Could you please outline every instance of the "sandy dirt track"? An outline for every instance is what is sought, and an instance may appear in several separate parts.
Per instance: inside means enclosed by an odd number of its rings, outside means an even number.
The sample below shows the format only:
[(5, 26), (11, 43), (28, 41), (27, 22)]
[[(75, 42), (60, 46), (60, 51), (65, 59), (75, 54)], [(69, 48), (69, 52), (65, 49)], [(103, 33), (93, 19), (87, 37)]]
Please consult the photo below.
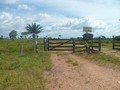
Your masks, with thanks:
[[(113, 69), (97, 65), (95, 63), (89, 62), (91, 61), (81, 59), (80, 57), (73, 54), (69, 52), (64, 52), (64, 54), (59, 56), (57, 52), (51, 52), (51, 58), (53, 65), (53, 67), (51, 71), (46, 73), (46, 77), (47, 77), (49, 81), (48, 86), (47, 85), (48, 90), (120, 90), (120, 71)], [(73, 65), (70, 63), (66, 61), (71, 60), (79, 65)]]

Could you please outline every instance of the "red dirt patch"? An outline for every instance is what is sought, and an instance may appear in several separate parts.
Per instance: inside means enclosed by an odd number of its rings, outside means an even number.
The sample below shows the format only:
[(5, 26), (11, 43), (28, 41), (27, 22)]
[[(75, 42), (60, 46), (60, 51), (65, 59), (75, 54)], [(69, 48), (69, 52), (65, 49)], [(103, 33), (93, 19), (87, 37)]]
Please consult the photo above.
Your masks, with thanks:
[[(108, 68), (102, 66), (102, 67), (86, 60), (84, 60), (77, 56), (72, 54), (69, 52), (60, 52), (65, 54), (61, 55), (59, 55), (55, 52), (51, 52), (51, 58), (53, 65), (53, 67), (51, 71), (46, 74), (50, 82), (49, 81), (48, 88), (50, 90), (120, 90), (120, 73), (119, 71)], [(76, 63), (79, 65), (75, 66), (70, 63), (69, 63), (65, 61), (70, 60), (68, 59), (78, 62)]]

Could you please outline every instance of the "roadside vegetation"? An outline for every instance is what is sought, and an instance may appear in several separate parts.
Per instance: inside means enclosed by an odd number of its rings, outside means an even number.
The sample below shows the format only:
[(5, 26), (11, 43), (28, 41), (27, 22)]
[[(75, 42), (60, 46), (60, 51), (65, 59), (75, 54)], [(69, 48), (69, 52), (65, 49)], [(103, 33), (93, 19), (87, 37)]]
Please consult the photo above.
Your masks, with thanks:
[[(21, 33), (20, 39), (16, 39), (17, 33), (15, 30), (12, 30), (9, 35), (10, 39), (3, 39), (3, 36), (0, 37), (0, 90), (47, 90), (46, 85), (46, 80), (44, 76), (44, 72), (51, 69), (52, 65), (50, 58), (50, 52), (45, 52), (44, 49), (43, 45), (41, 45), (37, 46), (37, 40), (38, 42), (38, 43), (42, 43), (42, 40), (37, 38), (39, 37), (38, 34), (42, 32), (42, 28), (41, 25), (34, 23), (32, 24), (27, 24), (26, 28), (25, 26), (26, 31)], [(120, 68), (120, 57), (117, 57), (113, 54), (107, 54), (101, 51), (102, 52), (95, 53), (98, 51), (92, 52), (91, 45), (88, 41), (93, 39), (93, 34), (87, 33), (86, 32), (83, 36), (84, 44), (82, 49), (86, 49), (84, 50), (80, 50), (84, 53), (76, 53), (74, 54), (79, 54), (81, 58), (82, 57), (88, 60), (93, 61), (100, 64), (101, 65), (112, 65), (119, 66)], [(101, 39), (102, 43), (102, 48), (112, 49), (112, 39), (106, 38), (104, 37)], [(75, 61), (68, 57), (65, 56), (67, 55), (63, 52), (57, 52), (57, 55), (63, 57), (61, 58), (66, 58), (66, 63), (68, 63), (74, 66), (78, 66), (78, 62)], [(24, 38), (28, 38), (27, 35), (32, 35), (32, 38), (34, 39), (22, 39)], [(100, 48), (100, 44), (98, 43), (96, 44), (99, 44), (99, 48)], [(62, 35), (59, 35), (59, 39), (61, 36)], [(34, 43), (36, 43), (36, 47), (35, 45)], [(120, 38), (118, 37), (117, 37), (118, 39)], [(35, 51), (36, 48), (36, 53)]]
[(108, 66), (110, 66), (114, 68), (115, 67), (120, 67), (120, 57), (119, 56), (120, 54), (118, 50), (112, 50), (112, 39), (108, 39), (110, 38), (106, 39), (101, 39), (102, 43), (100, 44), (102, 44), (102, 48), (101, 52), (98, 52), (94, 54), (92, 52), (91, 54), (85, 53), (75, 53), (81, 56), (80, 57), (84, 58), (88, 60), (93, 61), (101, 65)]
[(87, 59), (87, 60), (91, 60), (96, 62), (102, 65), (111, 65), (109, 64), (113, 65), (112, 64), (116, 66), (116, 65), (119, 66), (120, 66), (120, 58), (113, 55), (106, 55), (105, 53), (99, 52), (100, 53), (93, 54), (89, 54), (85, 53), (87, 54), (83, 53), (85, 54), (80, 54), (81, 57)]
[[(26, 40), (22, 39), (16, 40), (10, 40), (2, 39), (4, 40), (0, 40), (0, 90), (44, 90), (46, 89), (45, 85), (45, 81), (46, 81), (43, 74), (45, 70), (50, 70), (51, 68), (50, 53), (48, 52), (44, 52), (42, 44), (38, 46), (39, 52), (37, 53), (34, 52), (32, 40)], [(20, 47), (21, 43), (23, 46), (23, 56), (20, 56)], [(39, 43), (42, 40), (38, 40)]]
[(112, 38), (108, 38), (104, 39), (101, 39), (102, 48), (107, 48), (112, 49)]

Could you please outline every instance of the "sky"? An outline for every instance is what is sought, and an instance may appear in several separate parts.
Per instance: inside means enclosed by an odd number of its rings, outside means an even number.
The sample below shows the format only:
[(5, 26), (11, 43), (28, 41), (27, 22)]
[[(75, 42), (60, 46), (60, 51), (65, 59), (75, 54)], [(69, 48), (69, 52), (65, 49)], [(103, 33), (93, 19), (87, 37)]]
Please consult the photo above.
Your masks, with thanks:
[(57, 38), (60, 34), (62, 38), (81, 37), (84, 33), (83, 31), (83, 27), (92, 27), (92, 32), (96, 38), (97, 37), (103, 35), (107, 37), (111, 37), (114, 35), (120, 35), (120, 0), (0, 0), (0, 35), (3, 35), (4, 37), (8, 37), (10, 32), (13, 30), (16, 30), (18, 34), (18, 36), (20, 36), (22, 31), (23, 32), (26, 31), (25, 26), (28, 24), (36, 23), (41, 25), (43, 28), (43, 32), (38, 35), (41, 37), (47, 37), (45, 36), (56, 38)]

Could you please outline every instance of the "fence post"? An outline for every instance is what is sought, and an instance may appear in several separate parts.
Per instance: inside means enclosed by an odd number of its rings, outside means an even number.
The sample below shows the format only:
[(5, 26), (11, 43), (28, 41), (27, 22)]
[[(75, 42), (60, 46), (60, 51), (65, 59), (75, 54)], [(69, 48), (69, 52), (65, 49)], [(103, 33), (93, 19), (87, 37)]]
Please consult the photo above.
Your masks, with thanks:
[(44, 48), (44, 52), (45, 50), (45, 37), (43, 40)]
[(93, 37), (92, 39), (92, 51), (93, 49)]
[(47, 40), (48, 39), (44, 38), (44, 51), (47, 51)]
[(112, 44), (113, 44), (112, 49), (115, 49), (115, 39), (113, 35), (113, 39)]
[(20, 45), (20, 56), (23, 56), (23, 45)]
[(75, 39), (73, 39), (73, 52), (75, 52)]
[(38, 43), (36, 39), (35, 41), (35, 50), (37, 54), (38, 52)]
[(46, 44), (47, 47), (48, 52), (49, 50), (49, 37), (47, 40), (47, 46)]
[(100, 36), (98, 41), (99, 41), (98, 45), (99, 43), (99, 51), (101, 51), (101, 39)]

